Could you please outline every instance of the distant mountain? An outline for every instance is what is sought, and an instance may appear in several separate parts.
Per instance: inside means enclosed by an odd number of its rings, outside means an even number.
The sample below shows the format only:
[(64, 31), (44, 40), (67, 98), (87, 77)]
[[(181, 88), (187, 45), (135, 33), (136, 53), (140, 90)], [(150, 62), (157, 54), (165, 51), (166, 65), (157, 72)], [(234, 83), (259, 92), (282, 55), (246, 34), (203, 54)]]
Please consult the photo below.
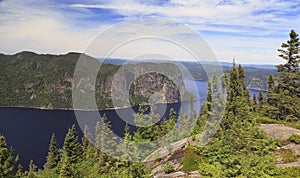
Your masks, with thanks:
[[(242, 64), (243, 68), (244, 66), (245, 73), (247, 80), (246, 82), (249, 89), (263, 90), (267, 90), (267, 79), (270, 74), (274, 76), (278, 75), (277, 69), (275, 65), (271, 65), (265, 64), (267, 65), (247, 64)], [(227, 62), (223, 62), (213, 61), (215, 62), (207, 61), (202, 61), (198, 62), (190, 61), (177, 61), (175, 62), (180, 62), (182, 65), (186, 67), (194, 79), (207, 81), (208, 79), (207, 75), (207, 71), (212, 71), (217, 67), (215, 66), (220, 66), (223, 71), (229, 72), (232, 67), (232, 63)], [(116, 59), (112, 58), (112, 59), (101, 60), (103, 61), (107, 64), (122, 65), (127, 63), (130, 64), (134, 64), (142, 62), (165, 63), (173, 63), (172, 61), (166, 60), (154, 60), (156, 59), (150, 60), (152, 59), (146, 60), (138, 60), (120, 59)], [(185, 78), (186, 77), (190, 75), (184, 74)]]

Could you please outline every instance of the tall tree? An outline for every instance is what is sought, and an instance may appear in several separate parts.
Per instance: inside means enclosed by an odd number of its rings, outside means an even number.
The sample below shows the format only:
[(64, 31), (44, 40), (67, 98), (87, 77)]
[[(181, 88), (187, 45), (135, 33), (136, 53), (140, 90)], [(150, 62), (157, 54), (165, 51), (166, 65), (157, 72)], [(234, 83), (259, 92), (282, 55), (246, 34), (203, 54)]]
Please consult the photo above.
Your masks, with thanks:
[(7, 145), (5, 137), (2, 135), (0, 135), (0, 177), (11, 177), (15, 175), (15, 170), (16, 162), (18, 161), (18, 157), (15, 157), (12, 148), (10, 149), (7, 148)]
[(278, 84), (278, 91), (280, 102), (278, 106), (280, 114), (279, 117), (280, 119), (295, 118), (300, 118), (300, 71), (299, 67), (300, 57), (300, 43), (298, 35), (294, 30), (291, 30), (290, 35), (289, 33), (290, 39), (286, 43), (282, 43), (281, 48), (282, 49), (278, 49), (279, 55), (282, 59), (286, 60), (286, 64), (281, 64), (277, 66), (279, 74), (279, 77), (276, 79)]
[(270, 75), (268, 77), (268, 87), (266, 103), (262, 103), (261, 105), (264, 104), (264, 106), (263, 111), (265, 115), (269, 117), (274, 119), (278, 119), (280, 118), (280, 114), (278, 106), (280, 101), (279, 102), (280, 98), (278, 91), (278, 87), (275, 86), (275, 82), (273, 77), (274, 76)]
[(49, 151), (47, 156), (45, 165), (44, 166), (45, 169), (52, 169), (56, 167), (60, 160), (60, 153), (57, 142), (55, 136), (54, 132), (51, 137), (51, 139), (49, 147)]
[(71, 164), (75, 164), (79, 162), (82, 158), (83, 154), (83, 151), (81, 145), (80, 145), (78, 136), (76, 131), (76, 127), (74, 123), (66, 135), (63, 148), (63, 157), (68, 157), (67, 161), (68, 160), (69, 160)]

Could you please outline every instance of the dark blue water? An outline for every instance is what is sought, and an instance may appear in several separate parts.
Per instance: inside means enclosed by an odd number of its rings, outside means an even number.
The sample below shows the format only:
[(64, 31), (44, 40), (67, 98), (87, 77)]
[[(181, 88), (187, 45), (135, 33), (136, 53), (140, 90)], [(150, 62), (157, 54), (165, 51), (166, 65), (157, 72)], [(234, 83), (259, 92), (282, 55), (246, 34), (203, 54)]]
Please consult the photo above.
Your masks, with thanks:
[[(52, 133), (55, 133), (58, 142), (61, 147), (63, 143), (65, 135), (72, 124), (76, 124), (79, 137), (81, 138), (83, 134), (78, 124), (79, 121), (76, 118), (73, 110), (46, 110), (27, 108), (0, 108), (0, 133), (6, 136), (8, 145), (14, 147), (15, 153), (19, 155), (20, 161), (24, 168), (28, 168), (27, 167), (31, 158), (37, 166), (41, 168), (45, 161), (48, 150), (49, 143)], [(185, 80), (184, 82), (187, 90), (197, 96), (198, 99), (194, 103), (196, 111), (200, 110), (201, 103), (205, 100), (207, 89), (207, 82), (201, 81)], [(111, 123), (113, 132), (120, 137), (123, 135), (125, 125), (125, 121), (121, 119), (115, 110), (102, 110), (104, 111), (99, 111), (100, 115), (106, 114)], [(157, 111), (160, 115), (160, 119), (167, 118), (169, 109), (173, 108), (178, 112), (182, 106), (183, 112), (188, 112), (189, 108), (189, 102), (183, 102), (181, 103), (162, 105), (157, 105)], [(90, 125), (90, 130), (98, 120), (93, 117), (96, 111), (80, 111), (76, 114), (82, 115), (85, 120), (87, 125)], [(132, 119), (133, 114), (138, 111), (138, 107), (133, 107), (129, 109), (121, 109), (117, 111), (122, 111), (122, 117), (126, 116), (126, 118)], [(251, 95), (259, 93), (255, 90), (250, 90)], [(135, 127), (131, 126), (131, 131), (135, 131)], [(162, 107), (166, 105), (166, 108)]]

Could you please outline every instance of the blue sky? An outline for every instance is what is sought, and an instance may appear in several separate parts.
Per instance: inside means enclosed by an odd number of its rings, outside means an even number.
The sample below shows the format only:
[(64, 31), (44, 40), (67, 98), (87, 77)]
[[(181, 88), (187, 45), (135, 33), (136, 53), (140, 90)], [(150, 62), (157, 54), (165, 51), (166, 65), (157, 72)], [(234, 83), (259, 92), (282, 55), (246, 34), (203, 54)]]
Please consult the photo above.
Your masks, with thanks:
[[(300, 2), (297, 0), (290, 0), (286, 1), (280, 0), (172, 0), (156, 1), (152, 0), (148, 1), (134, 0), (89, 0), (81, 1), (77, 0), (73, 1), (49, 0), (40, 1), (32, 0), (1, 0), (0, 5), (0, 52), (12, 54), (24, 50), (29, 50), (41, 53), (66, 53), (70, 51), (74, 51), (83, 52), (94, 38), (102, 31), (115, 24), (123, 21), (128, 18), (155, 17), (162, 17), (171, 19), (180, 23), (183, 23), (196, 30), (203, 37), (213, 50), (219, 61), (232, 61), (234, 55), (239, 63), (278, 64), (284, 62), (277, 55), (277, 50), (283, 42), (287, 41), (289, 31), (293, 29), (300, 34)], [(123, 55), (118, 57), (126, 57), (127, 53)]]

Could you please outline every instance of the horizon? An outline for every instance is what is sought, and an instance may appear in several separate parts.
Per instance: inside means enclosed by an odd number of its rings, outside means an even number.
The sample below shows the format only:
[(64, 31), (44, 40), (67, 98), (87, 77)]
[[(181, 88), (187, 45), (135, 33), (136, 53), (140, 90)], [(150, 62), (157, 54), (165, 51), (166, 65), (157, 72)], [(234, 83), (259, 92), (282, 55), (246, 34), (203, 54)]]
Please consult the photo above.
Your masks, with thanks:
[[(275, 0), (251, 1), (223, 0), (205, 1), (195, 0), (187, 2), (182, 0), (167, 0), (142, 2), (138, 0), (132, 0), (124, 2), (119, 0), (107, 1), (100, 0), (92, 1), (83, 1), (77, 0), (73, 2), (63, 2), (56, 0), (51, 1), (47, 0), (39, 2), (32, 0), (25, 1), (17, 0), (0, 0), (0, 39), (0, 51), (6, 54), (10, 54), (26, 50), (42, 53), (60, 54), (71, 51), (84, 52), (89, 44), (101, 33), (117, 24), (124, 22), (128, 19), (132, 19), (148, 17), (163, 18), (170, 19), (179, 24), (184, 24), (197, 32), (209, 45), (215, 54), (218, 61), (231, 62), (234, 56), (243, 64), (268, 64), (275, 65), (285, 62), (278, 55), (277, 49), (288, 40), (290, 30), (300, 31), (300, 15), (298, 12), (300, 9), (300, 2)], [(166, 31), (160, 33), (170, 33), (170, 35), (178, 35), (193, 44), (193, 37), (186, 34), (176, 34), (176, 29), (174, 32)], [(135, 51), (127, 51), (115, 57), (121, 58), (125, 58), (132, 55)], [(122, 32), (128, 32), (126, 27)], [(143, 48), (148, 49), (145, 45)], [(171, 49), (164, 49), (167, 51)]]
[[(117, 60), (122, 60), (143, 61), (141, 60), (150, 61), (164, 61), (162, 62), (169, 61), (188, 62), (197, 62), (212, 63), (217, 62), (221, 64), (222, 65), (221, 63), (231, 64), (233, 63), (232, 61), (230, 62), (219, 60), (215, 61), (209, 60), (201, 60), (197, 61), (193, 60), (175, 59), (159, 59), (152, 58), (144, 59), (138, 59), (120, 58), (115, 57), (109, 58), (104, 58), (92, 56), (82, 52), (74, 51), (69, 51), (65, 53), (39, 53), (34, 51), (30, 51), (26, 50), (27, 51), (21, 51), (14, 53), (6, 53), (0, 52), (0, 54), (5, 55), (16, 55), (20, 53), (26, 52), (33, 53), (39, 55), (66, 55), (72, 53), (84, 54), (92, 57), (99, 60), (101, 59), (110, 60), (108, 59)], [(244, 65), (248, 65), (267, 66), (274, 66), (274, 70), (276, 68), (276, 64), (270, 64), (264, 63), (260, 64), (250, 63), (241, 63), (236, 59), (235, 58), (235, 63), (238, 64)]]

